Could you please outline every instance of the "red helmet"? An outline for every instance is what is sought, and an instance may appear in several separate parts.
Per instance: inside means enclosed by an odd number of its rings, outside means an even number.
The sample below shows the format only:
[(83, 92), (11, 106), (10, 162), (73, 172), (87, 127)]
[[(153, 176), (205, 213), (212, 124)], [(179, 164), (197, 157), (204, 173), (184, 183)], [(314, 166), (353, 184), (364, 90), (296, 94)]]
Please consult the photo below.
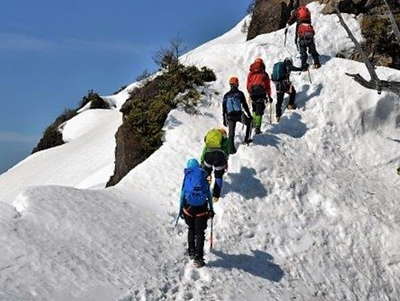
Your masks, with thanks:
[(229, 80), (229, 84), (232, 85), (239, 86), (239, 81), (237, 77), (231, 77)]

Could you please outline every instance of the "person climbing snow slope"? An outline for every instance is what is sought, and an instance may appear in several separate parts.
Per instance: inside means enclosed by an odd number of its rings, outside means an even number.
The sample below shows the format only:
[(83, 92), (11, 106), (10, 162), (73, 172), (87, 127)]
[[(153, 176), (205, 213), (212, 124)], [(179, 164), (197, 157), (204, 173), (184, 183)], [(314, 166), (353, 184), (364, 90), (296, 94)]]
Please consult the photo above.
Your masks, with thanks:
[(262, 116), (263, 116), (265, 108), (265, 104), (268, 96), (269, 103), (272, 103), (270, 81), (269, 77), (265, 70), (265, 66), (263, 61), (261, 58), (257, 58), (250, 66), (250, 71), (247, 78), (247, 89), (249, 94), (252, 101), (253, 117), (253, 125), (255, 128), (255, 134), (261, 133)]
[(207, 177), (211, 183), (211, 175), (214, 168), (214, 175), (215, 179), (214, 184), (212, 191), (213, 198), (213, 202), (218, 202), (220, 197), (223, 184), (223, 176), (228, 166), (228, 157), (230, 153), (230, 143), (228, 138), (224, 129), (212, 129), (207, 132), (204, 138), (205, 145), (202, 152), (201, 157), (201, 164), (207, 173)]
[(296, 28), (295, 42), (300, 52), (302, 66), (302, 70), (305, 71), (308, 69), (307, 58), (308, 60), (308, 51), (313, 58), (314, 64), (314, 68), (318, 68), (321, 66), (318, 52), (317, 52), (314, 38), (315, 34), (314, 28), (311, 23), (311, 14), (309, 10), (306, 6), (301, 6), (293, 12), (291, 16), (288, 21), (289, 26), (297, 21)]
[(206, 171), (200, 167), (199, 162), (195, 159), (191, 159), (187, 161), (187, 166), (184, 171), (184, 178), (181, 191), (179, 216), (184, 219), (188, 227), (188, 252), (190, 259), (194, 259), (194, 266), (201, 267), (205, 265), (204, 258), (204, 249), (205, 231), (207, 227), (207, 222), (209, 217), (214, 217), (213, 205)]
[(290, 75), (292, 71), (302, 71), (302, 69), (294, 66), (291, 58), (285, 58), (284, 62), (278, 62), (273, 66), (273, 70), (271, 78), (275, 85), (277, 94), (276, 99), (277, 99), (276, 110), (276, 119), (279, 123), (282, 113), (282, 106), (284, 98), (285, 93), (289, 93), (289, 101), (287, 107), (289, 110), (296, 109), (295, 99), (296, 97), (296, 91), (293, 85), (290, 80)]
[[(229, 141), (231, 149), (231, 153), (236, 153), (236, 148), (234, 142), (236, 123), (240, 122), (246, 125), (246, 132), (244, 142), (249, 144), (251, 141), (250, 137), (251, 131), (251, 122), (252, 120), (250, 111), (248, 106), (246, 100), (245, 96), (243, 92), (239, 90), (239, 81), (237, 77), (231, 77), (229, 81), (230, 87), (230, 91), (225, 94), (223, 100), (223, 120), (224, 126), (228, 126), (229, 137)], [(242, 108), (244, 109), (245, 113), (243, 112)]]

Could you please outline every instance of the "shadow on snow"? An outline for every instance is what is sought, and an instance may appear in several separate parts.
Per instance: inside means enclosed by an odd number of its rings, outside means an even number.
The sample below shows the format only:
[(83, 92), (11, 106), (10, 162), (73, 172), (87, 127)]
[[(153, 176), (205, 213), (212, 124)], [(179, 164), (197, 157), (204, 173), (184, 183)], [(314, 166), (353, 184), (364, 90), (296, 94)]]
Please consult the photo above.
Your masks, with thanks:
[(302, 86), (302, 90), (297, 92), (296, 98), (296, 102), (295, 102), (298, 108), (300, 108), (305, 109), (306, 105), (306, 102), (317, 96), (320, 96), (323, 87), (321, 83), (319, 83), (319, 84), (315, 86), (311, 86), (308, 84), (306, 84)]
[(301, 115), (295, 112), (289, 115), (283, 115), (279, 123), (279, 124), (274, 125), (271, 130), (268, 131), (268, 133), (277, 134), (285, 134), (294, 138), (300, 138), (304, 136), (307, 131), (307, 126), (301, 120)]
[(246, 255), (242, 254), (236, 255), (226, 254), (220, 251), (213, 250), (213, 254), (221, 258), (214, 261), (208, 263), (209, 266), (214, 267), (218, 267), (228, 269), (237, 269), (242, 270), (257, 277), (259, 277), (271, 281), (275, 282), (279, 282), (283, 278), (284, 274), (283, 270), (276, 264), (272, 262), (273, 258), (270, 254), (258, 250), (252, 251), (253, 255)]
[(241, 166), (241, 170), (237, 173), (228, 173), (227, 177), (230, 179), (230, 183), (225, 181), (223, 188), (223, 193), (222, 191), (223, 197), (226, 193), (224, 192), (235, 192), (241, 195), (246, 199), (253, 199), (257, 197), (262, 198), (267, 196), (267, 191), (261, 181), (255, 177), (256, 175), (256, 170), (252, 168), (242, 167)]

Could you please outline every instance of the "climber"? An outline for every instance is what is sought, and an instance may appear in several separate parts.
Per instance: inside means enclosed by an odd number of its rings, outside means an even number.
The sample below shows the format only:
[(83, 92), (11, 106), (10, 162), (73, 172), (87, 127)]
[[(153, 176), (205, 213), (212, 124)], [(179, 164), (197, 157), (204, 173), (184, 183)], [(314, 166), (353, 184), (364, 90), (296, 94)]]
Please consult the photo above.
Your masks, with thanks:
[(202, 152), (201, 159), (201, 164), (204, 169), (207, 173), (207, 178), (211, 184), (211, 175), (214, 168), (214, 174), (215, 180), (214, 185), (212, 190), (213, 202), (217, 203), (220, 197), (223, 184), (223, 176), (228, 166), (228, 157), (230, 153), (230, 148), (231, 146), (225, 130), (221, 128), (222, 129), (212, 129), (208, 131), (204, 138), (205, 145)]
[(308, 66), (307, 62), (308, 56), (307, 50), (313, 58), (314, 64), (314, 68), (318, 68), (321, 66), (320, 62), (319, 55), (316, 49), (314, 37), (315, 33), (313, 26), (311, 24), (311, 14), (309, 10), (306, 6), (301, 6), (294, 11), (288, 21), (289, 26), (297, 21), (296, 29), (295, 42), (300, 52), (303, 72), (304, 71), (308, 70)]
[(287, 107), (289, 110), (296, 109), (295, 101), (296, 95), (296, 91), (293, 85), (290, 80), (290, 75), (291, 71), (302, 71), (303, 68), (295, 67), (291, 58), (285, 58), (283, 62), (279, 62), (274, 64), (271, 78), (274, 83), (276, 87), (277, 97), (276, 95), (277, 100), (276, 109), (276, 119), (278, 123), (282, 114), (282, 105), (285, 93), (289, 93), (289, 101)]
[(179, 216), (183, 218), (188, 226), (188, 252), (190, 259), (194, 259), (194, 267), (201, 267), (205, 265), (204, 258), (204, 249), (205, 231), (207, 227), (207, 220), (214, 217), (213, 205), (209, 185), (206, 178), (207, 174), (200, 166), (198, 161), (195, 159), (190, 159), (187, 163), (187, 167), (184, 172), (185, 176), (183, 181), (180, 199), (180, 205)]
[(307, 7), (305, 6), (300, 6), (296, 9), (292, 10), (291, 15), (288, 20), (286, 24), (291, 25), (296, 22), (296, 27), (295, 42), (296, 46), (298, 41), (298, 36), (297, 34), (298, 30), (298, 26), (303, 23), (312, 25), (311, 24), (311, 13)]
[(250, 97), (252, 101), (253, 119), (253, 125), (255, 128), (255, 134), (261, 133), (261, 129), (262, 117), (264, 113), (265, 107), (265, 103), (268, 97), (269, 103), (272, 103), (270, 81), (269, 77), (265, 70), (265, 66), (263, 60), (258, 57), (250, 67), (250, 71), (248, 75), (247, 82), (247, 89), (249, 93)]
[[(234, 142), (236, 123), (240, 122), (246, 125), (246, 132), (244, 142), (248, 144), (253, 140), (250, 139), (251, 129), (251, 124), (252, 120), (250, 111), (248, 106), (243, 92), (238, 89), (239, 85), (239, 81), (237, 77), (232, 77), (229, 81), (230, 87), (230, 91), (225, 94), (223, 100), (223, 122), (224, 126), (228, 126), (229, 137), (229, 141), (231, 153), (236, 153), (236, 150)], [(242, 106), (245, 112), (245, 114), (242, 110)]]

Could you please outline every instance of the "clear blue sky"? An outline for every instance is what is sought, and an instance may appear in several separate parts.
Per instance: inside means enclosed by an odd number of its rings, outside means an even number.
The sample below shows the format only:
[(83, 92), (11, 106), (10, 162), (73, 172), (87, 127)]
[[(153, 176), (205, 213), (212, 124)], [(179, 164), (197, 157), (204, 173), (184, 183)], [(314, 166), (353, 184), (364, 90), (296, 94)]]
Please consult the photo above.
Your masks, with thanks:
[(90, 88), (102, 94), (109, 94), (115, 91), (123, 85), (130, 83), (145, 69), (155, 70), (151, 57), (160, 47), (167, 46), (170, 39), (179, 35), (189, 49), (193, 48), (225, 32), (238, 22), (245, 14), (250, 0), (204, 0), (200, 1), (174, 0), (169, 1), (161, 0), (148, 1), (144, 0), (71, 0), (65, 1), (43, 0), (3, 0), (0, 12), (0, 91), (1, 98), (0, 121), (0, 173), (28, 155), (45, 128), (67, 107), (75, 107), (81, 98)]

